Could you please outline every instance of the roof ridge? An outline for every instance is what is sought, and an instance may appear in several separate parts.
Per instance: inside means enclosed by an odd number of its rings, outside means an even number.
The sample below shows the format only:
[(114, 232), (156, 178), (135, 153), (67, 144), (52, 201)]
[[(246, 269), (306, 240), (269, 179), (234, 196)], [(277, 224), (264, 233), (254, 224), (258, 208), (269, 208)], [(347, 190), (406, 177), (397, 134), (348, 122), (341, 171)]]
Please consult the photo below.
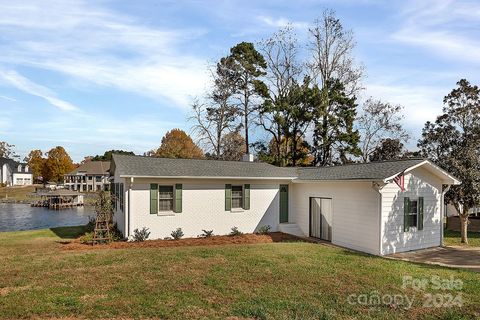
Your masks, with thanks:
[(428, 159), (420, 157), (414, 157), (416, 158), (397, 159), (378, 161), (367, 162), (355, 163), (351, 163), (334, 165), (326, 166), (314, 166), (300, 167), (296, 167), (294, 168), (301, 169), (311, 169), (328, 168), (332, 168), (349, 166), (362, 165), (378, 164), (383, 163), (401, 162), (406, 161), (417, 160), (428, 161)]
[(139, 158), (148, 159), (159, 159), (171, 161), (180, 160), (194, 161), (213, 162), (237, 163), (254, 164), (261, 164), (278, 168), (295, 168), (293, 167), (282, 167), (273, 165), (265, 162), (257, 161), (252, 161), (232, 160), (210, 159), (187, 158), (176, 158), (160, 157), (156, 157), (140, 155), (130, 155), (118, 154), (114, 154), (111, 156), (118, 157), (118, 156), (123, 157)]

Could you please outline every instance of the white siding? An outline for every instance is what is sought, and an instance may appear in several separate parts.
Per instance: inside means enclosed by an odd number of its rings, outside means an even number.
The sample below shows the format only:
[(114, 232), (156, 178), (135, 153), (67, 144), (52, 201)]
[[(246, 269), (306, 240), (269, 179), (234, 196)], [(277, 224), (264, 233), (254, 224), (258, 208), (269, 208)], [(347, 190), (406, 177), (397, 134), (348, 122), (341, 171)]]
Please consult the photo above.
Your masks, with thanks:
[[(440, 216), (441, 212), (441, 181), (426, 170), (420, 167), (410, 172), (405, 175), (405, 190), (403, 193), (394, 182), (388, 184), (381, 190), (382, 196), (382, 219), (381, 223), (382, 245), (382, 254), (388, 254), (438, 246), (441, 244)], [(408, 232), (404, 232), (404, 196), (414, 200), (420, 197), (424, 197), (424, 230), (418, 230), (411, 228)]]
[(333, 214), (332, 239), (332, 243), (349, 248), (374, 254), (379, 254), (379, 207), (380, 195), (372, 186), (372, 182), (316, 182), (312, 183), (296, 183), (291, 186), (291, 191), (290, 222), (295, 223), (299, 226), (305, 235), (309, 236), (309, 197), (321, 197), (332, 198)]
[[(265, 225), (270, 225), (273, 231), (278, 230), (279, 214), (279, 181), (256, 181), (222, 180), (148, 179), (141, 179), (135, 178), (130, 196), (130, 236), (135, 228), (149, 227), (151, 233), (150, 238), (155, 239), (169, 237), (171, 232), (180, 226), (187, 237), (195, 237), (202, 233), (202, 229), (213, 230), (215, 235), (228, 234), (235, 225), (242, 232), (251, 233)], [(173, 185), (180, 182), (183, 186), (182, 199), (182, 213), (150, 214), (150, 183), (157, 183), (161, 185)], [(239, 185), (250, 184), (250, 210), (225, 211), (225, 184)], [(128, 193), (126, 191), (125, 201), (126, 199), (125, 212), (128, 207)], [(128, 191), (128, 183), (124, 189)], [(121, 231), (127, 236), (126, 230)], [(120, 213), (119, 218), (123, 217)]]

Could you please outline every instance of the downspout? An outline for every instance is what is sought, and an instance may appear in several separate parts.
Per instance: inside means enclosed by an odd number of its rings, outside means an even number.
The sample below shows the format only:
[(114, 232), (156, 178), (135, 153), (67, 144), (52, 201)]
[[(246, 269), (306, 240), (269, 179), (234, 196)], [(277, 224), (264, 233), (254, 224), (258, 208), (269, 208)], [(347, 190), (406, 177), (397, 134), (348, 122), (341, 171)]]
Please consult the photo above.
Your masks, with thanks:
[(130, 179), (128, 191), (128, 202), (126, 216), (126, 227), (127, 233), (126, 238), (129, 239), (130, 235), (130, 228), (131, 222), (130, 218), (131, 206), (131, 198), (132, 186), (134, 182), (134, 178), (132, 177), (130, 177)]
[(379, 194), (379, 198), (378, 205), (379, 203), (378, 218), (378, 225), (379, 237), (378, 242), (379, 240), (378, 247), (378, 253), (379, 255), (383, 255), (382, 248), (382, 236), (383, 232), (382, 225), (382, 207), (383, 195), (381, 191), (386, 184), (384, 182), (383, 184), (376, 182), (372, 182), (372, 188), (378, 192)]
[(441, 198), (441, 204), (440, 208), (441, 212), (440, 223), (440, 236), (441, 234), (440, 242), (440, 246), (444, 247), (444, 227), (445, 209), (446, 205), (445, 204), (444, 197), (446, 193), (447, 192), (448, 192), (451, 186), (452, 185), (447, 185), (447, 186), (443, 191), (442, 189)]

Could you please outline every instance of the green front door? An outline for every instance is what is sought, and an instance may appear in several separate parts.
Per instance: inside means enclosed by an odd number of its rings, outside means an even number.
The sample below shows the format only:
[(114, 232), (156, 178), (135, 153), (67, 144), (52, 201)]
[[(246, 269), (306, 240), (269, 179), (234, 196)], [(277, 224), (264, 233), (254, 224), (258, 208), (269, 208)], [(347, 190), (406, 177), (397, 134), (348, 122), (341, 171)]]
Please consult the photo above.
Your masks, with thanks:
[(288, 185), (280, 185), (280, 223), (284, 223), (288, 222)]

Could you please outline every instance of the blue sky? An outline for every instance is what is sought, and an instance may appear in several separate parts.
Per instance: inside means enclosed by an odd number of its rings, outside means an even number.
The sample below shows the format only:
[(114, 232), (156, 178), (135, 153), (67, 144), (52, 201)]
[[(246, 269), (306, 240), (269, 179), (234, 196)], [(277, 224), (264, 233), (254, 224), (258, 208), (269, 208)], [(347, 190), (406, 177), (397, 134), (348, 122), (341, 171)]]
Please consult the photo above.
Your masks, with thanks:
[[(16, 145), (16, 151), (23, 157), (32, 149), (47, 150), (57, 145), (63, 145), (75, 161), (112, 149), (124, 149), (142, 153), (159, 145), (161, 138), (168, 129), (178, 127), (190, 132), (191, 123), (187, 122), (191, 99), (201, 94), (208, 85), (207, 66), (227, 53), (230, 47), (241, 41), (258, 42), (288, 23), (292, 23), (301, 41), (306, 41), (308, 25), (327, 8), (335, 10), (345, 27), (353, 29), (357, 43), (355, 56), (366, 68), (365, 89), (359, 99), (369, 96), (404, 105), (406, 118), (404, 124), (413, 137), (410, 145), (414, 146), (425, 121), (434, 119), (441, 111), (443, 98), (461, 77), (475, 84), (480, 83), (480, 2), (428, 0), (416, 1), (385, 1), (363, 0), (317, 1), (302, 0), (292, 1), (81, 1), (20, 1), (0, 0), (0, 139)], [(263, 139), (262, 133), (257, 131), (256, 136)]]

